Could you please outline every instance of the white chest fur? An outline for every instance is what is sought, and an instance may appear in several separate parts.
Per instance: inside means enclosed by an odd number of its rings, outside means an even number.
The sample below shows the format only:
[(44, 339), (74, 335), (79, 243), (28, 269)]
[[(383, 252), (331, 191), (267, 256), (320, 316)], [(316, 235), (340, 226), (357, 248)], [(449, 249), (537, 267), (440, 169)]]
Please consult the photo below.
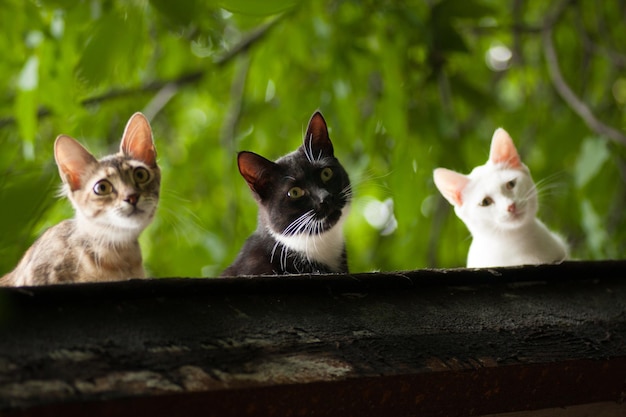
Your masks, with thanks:
[(297, 252), (304, 256), (307, 260), (323, 264), (329, 266), (331, 270), (340, 271), (344, 246), (343, 225), (345, 221), (348, 209), (346, 206), (343, 210), (341, 218), (331, 229), (319, 234), (300, 233), (289, 235), (282, 234), (269, 230), (270, 233), (274, 239), (288, 250)]
[(475, 234), (468, 254), (467, 267), (474, 268), (482, 267), (505, 266), (548, 263), (557, 262), (566, 259), (568, 255), (567, 246), (561, 237), (547, 229), (540, 221), (535, 219), (535, 221), (517, 230), (498, 235), (490, 234)]

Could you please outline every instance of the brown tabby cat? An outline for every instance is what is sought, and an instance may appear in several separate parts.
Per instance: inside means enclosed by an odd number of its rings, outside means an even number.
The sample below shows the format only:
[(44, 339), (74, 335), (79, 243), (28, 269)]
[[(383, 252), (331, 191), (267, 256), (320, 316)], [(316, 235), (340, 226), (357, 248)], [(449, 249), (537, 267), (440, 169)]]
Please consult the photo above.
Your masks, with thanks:
[(156, 162), (156, 152), (149, 123), (142, 113), (135, 113), (128, 121), (121, 141), (120, 152), (97, 160), (78, 142), (69, 136), (61, 135), (56, 139), (54, 147), (55, 157), (63, 183), (62, 193), (68, 197), (75, 210), (75, 218), (64, 221), (49, 229), (30, 247), (14, 270), (0, 279), (0, 285), (11, 286), (24, 286), (95, 281), (121, 280), (144, 277), (141, 252), (138, 240), (139, 235), (153, 219), (159, 198), (160, 172)]

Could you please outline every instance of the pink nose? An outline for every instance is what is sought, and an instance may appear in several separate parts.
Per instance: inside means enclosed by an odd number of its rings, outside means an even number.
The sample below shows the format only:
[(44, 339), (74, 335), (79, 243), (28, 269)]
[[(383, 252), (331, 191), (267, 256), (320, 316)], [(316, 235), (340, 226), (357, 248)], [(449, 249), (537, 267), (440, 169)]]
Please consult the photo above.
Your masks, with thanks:
[(134, 194), (130, 195), (124, 200), (134, 206), (137, 204), (138, 198), (139, 197), (137, 194)]
[(515, 213), (516, 209), (516, 207), (515, 203), (510, 204), (507, 208), (507, 211), (511, 213)]

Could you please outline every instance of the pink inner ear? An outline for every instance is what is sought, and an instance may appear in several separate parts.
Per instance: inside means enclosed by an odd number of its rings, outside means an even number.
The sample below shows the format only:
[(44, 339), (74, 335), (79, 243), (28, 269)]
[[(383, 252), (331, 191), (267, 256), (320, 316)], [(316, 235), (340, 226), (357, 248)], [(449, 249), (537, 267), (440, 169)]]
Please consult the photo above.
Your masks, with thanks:
[(318, 110), (312, 116), (309, 122), (303, 143), (306, 151), (310, 154), (313, 154), (308, 156), (316, 158), (320, 155), (330, 157), (334, 156), (334, 149), (331, 141), (330, 140), (326, 123), (322, 115)]
[(275, 163), (255, 153), (247, 151), (241, 151), (238, 155), (237, 160), (239, 170), (242, 176), (246, 181), (250, 189), (259, 195), (263, 195), (268, 184), (270, 173), (276, 165)]
[(82, 176), (89, 166), (97, 161), (83, 146), (71, 137), (65, 135), (61, 135), (57, 137), (54, 145), (55, 157), (62, 179), (69, 185), (71, 190), (74, 191), (82, 187), (81, 180)]
[(237, 162), (239, 170), (242, 176), (246, 181), (250, 188), (254, 190), (254, 185), (256, 182), (259, 175), (258, 170), (257, 163), (255, 162), (257, 155), (251, 152), (243, 151), (238, 154)]
[(436, 168), (433, 174), (435, 184), (443, 196), (453, 205), (458, 206), (462, 206), (462, 192), (469, 182), (469, 178), (462, 174), (443, 168)]
[(494, 133), (491, 144), (489, 160), (494, 164), (498, 164), (502, 163), (507, 165), (512, 168), (519, 168), (522, 166), (521, 159), (509, 134), (503, 128), (498, 128)]
[(137, 112), (129, 119), (124, 132), (120, 147), (122, 153), (129, 155), (138, 160), (144, 162), (147, 166), (156, 167), (156, 149), (155, 149), (150, 125), (148, 121), (142, 113)]

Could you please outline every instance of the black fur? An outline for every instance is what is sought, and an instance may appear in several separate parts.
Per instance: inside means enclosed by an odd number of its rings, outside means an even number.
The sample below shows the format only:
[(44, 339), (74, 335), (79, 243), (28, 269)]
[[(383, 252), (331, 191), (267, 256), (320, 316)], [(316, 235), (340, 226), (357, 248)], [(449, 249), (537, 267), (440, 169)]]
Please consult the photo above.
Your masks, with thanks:
[[(238, 164), (240, 172), (250, 187), (259, 207), (257, 230), (247, 239), (235, 261), (223, 272), (221, 276), (348, 272), (347, 257), (344, 244), (341, 253), (337, 253), (337, 258), (341, 259), (339, 268), (332, 268), (328, 265), (309, 259), (304, 253), (287, 248), (276, 240), (270, 233), (291, 235), (295, 232), (318, 234), (328, 231), (345, 215), (344, 211), (351, 197), (349, 176), (334, 155), (334, 150), (328, 134), (325, 121), (320, 113), (316, 112), (311, 118), (302, 146), (274, 162), (254, 153), (245, 151), (238, 153)], [(294, 226), (294, 222), (309, 211), (309, 217), (316, 220), (317, 226), (308, 228)], [(293, 198), (299, 191), (304, 192), (300, 198)], [(326, 178), (330, 171), (332, 177)]]

